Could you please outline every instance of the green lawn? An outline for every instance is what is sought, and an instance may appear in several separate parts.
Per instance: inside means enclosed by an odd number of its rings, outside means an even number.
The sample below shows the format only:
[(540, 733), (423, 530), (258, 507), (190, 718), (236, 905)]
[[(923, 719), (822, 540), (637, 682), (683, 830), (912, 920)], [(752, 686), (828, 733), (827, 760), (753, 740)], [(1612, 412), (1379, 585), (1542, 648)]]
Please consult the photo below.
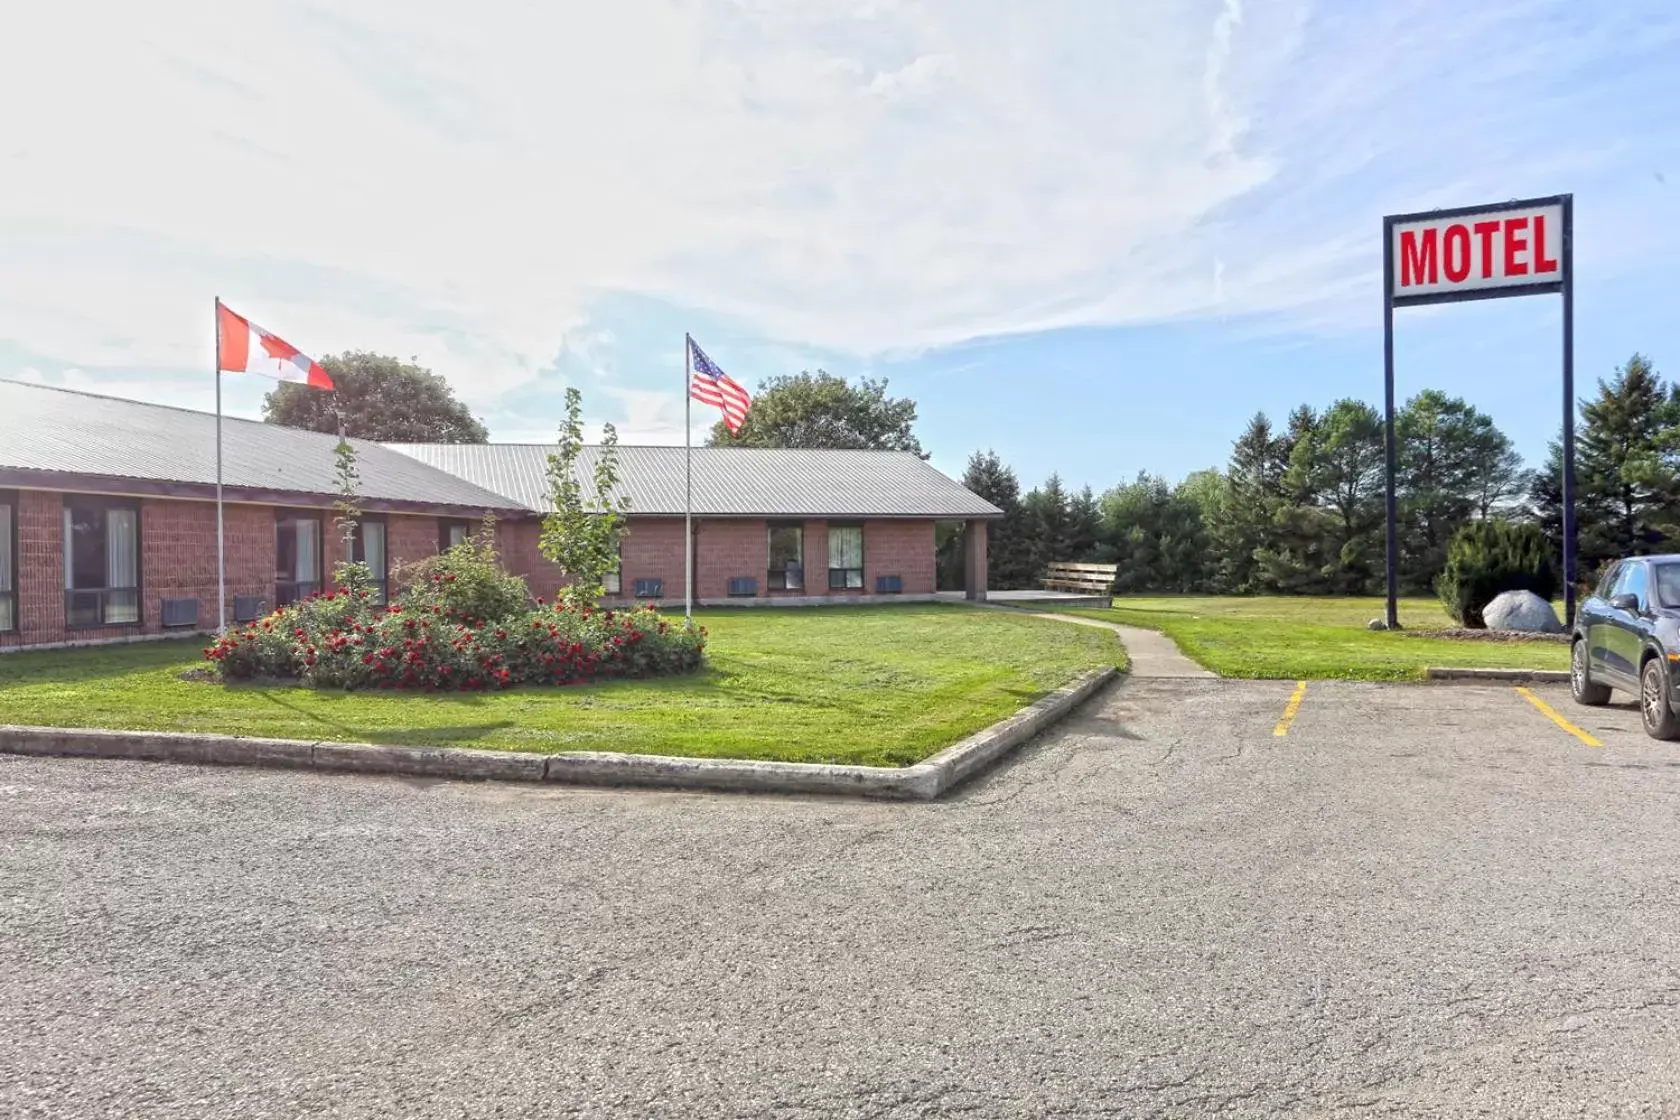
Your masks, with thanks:
[[(1366, 630), (1368, 620), (1385, 616), (1385, 601), (1379, 598), (1263, 597), (1116, 597), (1113, 609), (1080, 609), (1070, 613), (1159, 630), (1171, 637), (1187, 655), (1222, 676), (1248, 678), (1393, 680), (1422, 678), (1424, 667), (1498, 667), (1566, 669), (1568, 652), (1562, 644), (1461, 641)], [(1436, 599), (1401, 599), (1399, 616), (1402, 628), (1429, 629), (1454, 625)]]
[(203, 665), (197, 643), (172, 642), (0, 656), (0, 723), (217, 732), (248, 736), (473, 747), (550, 752), (581, 750), (885, 765), (908, 765), (1013, 712), (1091, 668), (1125, 663), (1112, 632), (954, 605), (906, 606), (719, 611), (696, 614), (709, 631), (708, 667), (697, 675), (659, 680), (462, 695), (335, 693), (181, 680), (180, 672)]

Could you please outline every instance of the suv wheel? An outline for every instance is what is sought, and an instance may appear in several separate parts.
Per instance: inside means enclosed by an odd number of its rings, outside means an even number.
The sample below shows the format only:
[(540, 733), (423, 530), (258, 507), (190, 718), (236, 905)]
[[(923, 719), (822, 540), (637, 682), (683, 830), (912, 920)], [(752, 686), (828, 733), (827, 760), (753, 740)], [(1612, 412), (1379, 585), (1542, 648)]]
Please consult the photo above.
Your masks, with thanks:
[(1655, 739), (1670, 740), (1680, 737), (1680, 716), (1676, 716), (1669, 702), (1667, 676), (1662, 661), (1655, 656), (1645, 662), (1641, 674), (1640, 708), (1643, 727), (1647, 734)]
[(1609, 702), (1611, 691), (1609, 687), (1594, 683), (1589, 674), (1587, 643), (1583, 637), (1575, 641), (1572, 647), (1570, 676), (1572, 696), (1577, 703), (1589, 706), (1602, 706)]

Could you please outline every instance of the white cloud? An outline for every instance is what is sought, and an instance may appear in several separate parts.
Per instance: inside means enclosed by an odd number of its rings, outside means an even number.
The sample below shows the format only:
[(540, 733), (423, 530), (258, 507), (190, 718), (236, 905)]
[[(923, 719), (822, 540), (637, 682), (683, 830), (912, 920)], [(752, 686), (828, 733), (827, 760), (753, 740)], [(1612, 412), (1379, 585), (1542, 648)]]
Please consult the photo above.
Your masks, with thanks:
[(887, 4), (634, 1), (537, 5), (491, 0), (471, 9), (434, 1), (347, 6), (161, 2), (39, 5), (23, 16), (32, 50), (16, 52), (0, 75), (0, 102), (15, 106), (0, 153), (1, 335), (56, 361), (194, 366), (205, 361), (205, 307), (216, 294), (320, 351), (367, 345), (473, 371), (486, 392), (518, 383), (548, 360), (596, 290), (626, 288), (746, 317), (767, 334), (860, 351), (936, 342), (1012, 326), (1023, 308), (1058, 302), (1140, 244), (1172, 237), (1267, 176), (1262, 160), (1203, 161), (1220, 128), (1195, 95), (1172, 92), (1205, 53), (1211, 5), (1135, 5), (1121, 19), (1102, 0), (1065, 0), (1033, 14), (1000, 0)]
[[(479, 407), (505, 399), (563, 353), (605, 384), (616, 379), (614, 339), (587, 321), (596, 295), (618, 290), (736, 319), (762, 339), (867, 356), (1039, 328), (1279, 311), (1320, 316), (1368, 284), (1380, 191), (1327, 198), (1394, 154), (1466, 79), (1513, 81), (1569, 51), (1604, 54), (1619, 40), (1558, 42), (1516, 60), (1489, 60), (1474, 38), (1524, 19), (1539, 0), (1475, 12), (1438, 0), (1390, 13), (1386, 7), (1230, 0), (1050, 0), (1026, 6), (1007, 0), (558, 0), (554, 3), (367, 0), (357, 4), (107, 0), (33, 5), (7, 28), (18, 49), (0, 70), (0, 103), (12, 108), (0, 141), (0, 338), (38, 365), (200, 370), (210, 363), (209, 302), (216, 295), (311, 352), (364, 348), (420, 357)], [(1443, 194), (1502, 180), (1509, 159), (1448, 160), (1439, 152), (1414, 154), (1410, 169), (1431, 165)], [(667, 432), (674, 420), (642, 399), (618, 398), (636, 431)], [(1476, 114), (1459, 102), (1444, 127), (1474, 152)], [(1566, 153), (1534, 150), (1530, 162), (1570, 166)]]

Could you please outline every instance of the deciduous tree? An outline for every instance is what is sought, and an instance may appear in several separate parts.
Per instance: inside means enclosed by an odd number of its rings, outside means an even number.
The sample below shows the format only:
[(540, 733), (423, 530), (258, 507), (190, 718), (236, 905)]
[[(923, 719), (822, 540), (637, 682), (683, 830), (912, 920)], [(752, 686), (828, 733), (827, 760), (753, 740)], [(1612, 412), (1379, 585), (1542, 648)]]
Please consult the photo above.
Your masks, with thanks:
[(455, 396), (447, 380), (418, 364), (367, 352), (350, 352), (320, 359), (336, 386), (328, 393), (297, 384), (281, 383), (264, 398), (264, 420), (273, 424), (337, 434), (353, 437), (386, 442), (484, 443), (488, 438), (487, 430)]
[(564, 602), (574, 610), (592, 606), (604, 593), (605, 578), (617, 565), (629, 499), (616, 493), (619, 480), (616, 429), (606, 423), (596, 453), (588, 492), (576, 477), (584, 448), (581, 414), (581, 393), (570, 386), (565, 391), (565, 417), (560, 427), (557, 450), (547, 457), (550, 509), (544, 517), (539, 540), (539, 552), (571, 580), (561, 594)]
[(759, 384), (741, 431), (733, 437), (721, 420), (715, 424), (708, 438), (709, 446), (902, 450), (928, 458), (912, 430), (917, 414), (913, 399), (888, 397), (886, 379), (861, 378), (856, 385), (822, 370), (772, 378)]

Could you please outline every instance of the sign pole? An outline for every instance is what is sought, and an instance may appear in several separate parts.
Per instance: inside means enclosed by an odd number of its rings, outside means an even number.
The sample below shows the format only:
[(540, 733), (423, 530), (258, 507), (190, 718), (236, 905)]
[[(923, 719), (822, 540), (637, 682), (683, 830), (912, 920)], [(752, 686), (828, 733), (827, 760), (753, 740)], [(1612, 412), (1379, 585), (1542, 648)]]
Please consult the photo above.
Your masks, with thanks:
[(1562, 239), (1561, 254), (1563, 423), (1562, 434), (1563, 474), (1561, 488), (1561, 525), (1565, 615), (1564, 622), (1566, 629), (1572, 627), (1576, 604), (1576, 546), (1575, 489), (1575, 414), (1573, 358), (1572, 194), (1562, 196)]
[(1386, 531), (1385, 554), (1386, 592), (1386, 625), (1389, 630), (1399, 629), (1397, 604), (1398, 588), (1397, 464), (1397, 442), (1395, 426), (1395, 392), (1393, 338), (1393, 240), (1392, 221), (1384, 219), (1384, 289), (1383, 296), (1385, 407), (1385, 509)]

